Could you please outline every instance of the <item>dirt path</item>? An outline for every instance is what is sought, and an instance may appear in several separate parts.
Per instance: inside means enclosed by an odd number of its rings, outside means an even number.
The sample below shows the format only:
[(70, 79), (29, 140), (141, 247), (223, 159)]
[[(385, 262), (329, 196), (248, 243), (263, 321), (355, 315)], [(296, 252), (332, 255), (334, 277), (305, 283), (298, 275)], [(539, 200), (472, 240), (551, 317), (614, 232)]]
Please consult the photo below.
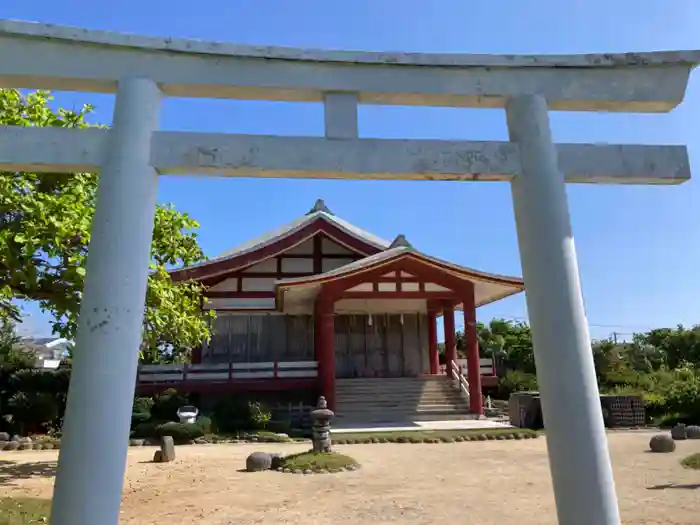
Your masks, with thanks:
[[(327, 525), (471, 523), (482, 525), (510, 524), (535, 525), (556, 524), (544, 439), (533, 440), (477, 442), (427, 445), (391, 444), (337, 446), (337, 451), (354, 456), (364, 466), (360, 471), (333, 475), (295, 475), (270, 472), (251, 474), (239, 472), (251, 450), (264, 450), (290, 453), (307, 449), (306, 445), (221, 445), (178, 447), (176, 461), (170, 464), (150, 464), (153, 448), (130, 448), (121, 524), (135, 525), (320, 524)], [(649, 433), (614, 433), (609, 438), (624, 524), (634, 525), (697, 525), (700, 521), (700, 489), (674, 488), (650, 490), (650, 486), (670, 484), (700, 484), (700, 472), (683, 470), (678, 461), (686, 455), (700, 450), (700, 441), (680, 442), (675, 454), (646, 454)], [(56, 451), (31, 451), (19, 453), (0, 453), (0, 495), (27, 495), (51, 497)]]

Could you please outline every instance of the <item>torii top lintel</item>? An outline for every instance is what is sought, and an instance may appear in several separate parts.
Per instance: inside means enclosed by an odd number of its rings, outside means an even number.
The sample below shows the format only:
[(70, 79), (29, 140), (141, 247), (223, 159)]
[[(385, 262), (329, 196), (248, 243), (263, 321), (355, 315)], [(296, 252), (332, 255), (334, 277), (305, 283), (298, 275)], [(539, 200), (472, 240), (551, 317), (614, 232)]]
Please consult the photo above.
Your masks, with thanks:
[[(551, 110), (668, 112), (682, 101), (691, 69), (700, 61), (700, 51), (566, 55), (505, 55), (337, 51), (229, 44), (173, 38), (151, 37), (37, 23), (0, 20), (0, 85), (8, 87), (37, 88), (100, 92), (115, 92), (118, 79), (131, 76), (146, 76), (157, 82), (168, 96), (300, 101), (322, 101), (325, 94), (335, 92), (356, 92), (361, 103), (376, 104), (470, 107), (503, 107), (509, 97), (536, 92), (546, 98)], [(377, 68), (382, 68), (386, 74), (378, 74)]]

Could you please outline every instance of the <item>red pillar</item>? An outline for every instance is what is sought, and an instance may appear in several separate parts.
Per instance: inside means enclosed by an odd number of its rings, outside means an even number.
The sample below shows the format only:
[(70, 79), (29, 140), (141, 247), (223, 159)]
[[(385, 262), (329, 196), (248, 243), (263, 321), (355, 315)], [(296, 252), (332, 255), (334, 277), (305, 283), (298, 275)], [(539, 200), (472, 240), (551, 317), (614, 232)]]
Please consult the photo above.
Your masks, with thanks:
[(454, 312), (454, 307), (451, 305), (444, 307), (443, 312), (445, 339), (445, 352), (446, 374), (449, 378), (451, 375), (451, 362), (456, 359), (456, 338)]
[(321, 393), (326, 399), (329, 409), (335, 410), (335, 374), (334, 341), (335, 335), (334, 330), (333, 303), (324, 299), (321, 293), (316, 301), (315, 314), (315, 353), (318, 364), (319, 381), (321, 389)]
[(463, 305), (465, 329), (464, 334), (467, 358), (467, 380), (469, 384), (470, 404), (470, 412), (477, 414), (483, 415), (483, 404), (480, 365), (479, 347), (476, 329), (476, 310), (473, 285), (471, 286), (463, 301)]
[(435, 375), (439, 374), (439, 361), (437, 335), (437, 312), (435, 308), (429, 305), (428, 310), (428, 342), (429, 358), (430, 374)]

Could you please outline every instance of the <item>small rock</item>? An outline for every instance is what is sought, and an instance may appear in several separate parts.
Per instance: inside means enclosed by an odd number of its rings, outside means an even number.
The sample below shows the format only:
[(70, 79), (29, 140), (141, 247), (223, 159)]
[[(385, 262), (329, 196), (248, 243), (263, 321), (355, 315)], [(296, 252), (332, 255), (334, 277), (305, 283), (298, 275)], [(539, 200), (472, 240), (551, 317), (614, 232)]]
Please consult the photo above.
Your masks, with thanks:
[(282, 469), (282, 472), (287, 473), (292, 473), (292, 469), (287, 467), (286, 467)]
[(50, 442), (48, 442), (43, 444), (43, 448), (46, 450), (50, 450), (54, 449), (54, 444)]
[(43, 448), (43, 444), (39, 442), (37, 442), (32, 444), (32, 448), (35, 450), (42, 450)]
[(6, 432), (0, 432), (0, 442), (9, 442), (11, 438), (10, 439), (10, 435)]
[(207, 439), (203, 438), (196, 438), (194, 441), (194, 443), (200, 445), (204, 444), (208, 444), (209, 442)]
[(343, 470), (336, 468), (332, 468), (334, 469), (330, 469), (330, 472), (336, 474), (334, 473), (339, 473)]
[(248, 456), (246, 460), (246, 470), (249, 472), (255, 472), (267, 470), (271, 469), (272, 463), (272, 458), (270, 454), (263, 452), (254, 452)]
[(303, 474), (308, 475), (313, 473), (314, 472), (310, 469), (305, 469), (303, 472)]
[(671, 435), (672, 439), (677, 440), (687, 440), (686, 427), (684, 424), (679, 423), (671, 429)]
[(315, 473), (321, 474), (325, 474), (329, 472), (325, 469), (319, 469), (315, 471), (317, 472)]
[(175, 458), (175, 447), (173, 438), (170, 436), (163, 436), (160, 440), (160, 447), (161, 455), (160, 462), (172, 462)]
[(694, 425), (690, 425), (686, 427), (686, 435), (688, 439), (700, 439), (700, 426)]
[(281, 466), (283, 458), (283, 456), (279, 453), (270, 453), (271, 463), (271, 469), (276, 469)]
[(669, 453), (675, 451), (676, 447), (675, 441), (672, 438), (672, 437), (666, 434), (660, 434), (652, 437), (649, 443), (650, 448), (652, 452), (661, 453)]
[(129, 443), (130, 445), (131, 446), (143, 446), (144, 444), (144, 439), (130, 439)]
[(32, 450), (34, 447), (33, 443), (29, 442), (20, 442), (19, 445), (19, 450)]
[(9, 441), (4, 444), (3, 450), (10, 451), (18, 450), (20, 445), (21, 444), (17, 441), (12, 440), (14, 441)]
[(18, 435), (16, 440), (21, 443), (32, 443), (32, 439), (29, 437), (18, 437)]
[(347, 471), (353, 471), (357, 469), (357, 465), (353, 464), (350, 464), (345, 467)]
[(158, 450), (154, 452), (153, 462), (158, 463), (162, 462), (162, 451), (160, 450)]
[(302, 470), (300, 469), (293, 469), (292, 472), (294, 474), (302, 474)]

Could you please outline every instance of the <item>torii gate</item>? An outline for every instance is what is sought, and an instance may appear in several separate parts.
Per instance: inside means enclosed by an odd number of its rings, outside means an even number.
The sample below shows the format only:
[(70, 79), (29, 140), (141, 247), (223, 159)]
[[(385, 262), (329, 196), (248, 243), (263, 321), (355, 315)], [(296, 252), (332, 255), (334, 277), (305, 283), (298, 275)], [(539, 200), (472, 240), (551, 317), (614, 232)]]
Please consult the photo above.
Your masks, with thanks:
[[(619, 525), (620, 519), (598, 394), (564, 183), (678, 184), (691, 177), (685, 146), (552, 144), (547, 110), (642, 112), (668, 112), (682, 101), (691, 69), (700, 61), (700, 52), (548, 56), (375, 53), (244, 46), (167, 38), (154, 38), (33, 23), (0, 21), (0, 86), (117, 93), (111, 130), (0, 127), (0, 171), (101, 172), (51, 517), (54, 525), (114, 525), (118, 524), (136, 370), (159, 174), (198, 173), (226, 176), (359, 179), (488, 180), (510, 181), (547, 436), (547, 443), (559, 522), (568, 525)], [(162, 96), (320, 102), (325, 105), (325, 137), (289, 137), (157, 131)], [(357, 104), (505, 108), (511, 142), (358, 139)]]

